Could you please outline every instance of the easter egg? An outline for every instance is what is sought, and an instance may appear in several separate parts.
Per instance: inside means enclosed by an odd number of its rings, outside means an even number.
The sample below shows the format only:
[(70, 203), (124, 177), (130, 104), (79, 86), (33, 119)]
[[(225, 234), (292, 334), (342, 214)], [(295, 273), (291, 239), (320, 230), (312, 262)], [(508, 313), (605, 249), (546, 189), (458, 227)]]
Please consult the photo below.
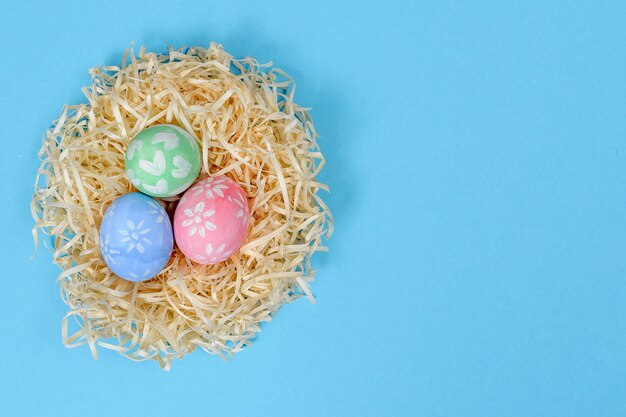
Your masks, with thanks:
[(174, 233), (177, 245), (187, 257), (201, 264), (214, 264), (224, 261), (240, 248), (246, 236), (249, 220), (249, 209), (246, 196), (243, 190), (236, 182), (225, 176), (204, 178), (187, 190), (179, 202), (174, 217)]
[(199, 148), (194, 138), (185, 130), (177, 126), (164, 124), (150, 127), (143, 130), (132, 139), (125, 153), (125, 167), (127, 176), (135, 187), (147, 195), (158, 197), (169, 197), (180, 193), (187, 189), (196, 179), (201, 167), (201, 156)]
[(137, 192), (133, 192), (119, 197), (109, 206), (104, 215), (100, 228), (100, 247), (104, 261), (115, 274), (127, 280), (136, 282), (148, 280), (159, 273), (167, 263), (173, 249), (173, 233), (170, 220), (166, 212), (160, 204), (149, 196)]

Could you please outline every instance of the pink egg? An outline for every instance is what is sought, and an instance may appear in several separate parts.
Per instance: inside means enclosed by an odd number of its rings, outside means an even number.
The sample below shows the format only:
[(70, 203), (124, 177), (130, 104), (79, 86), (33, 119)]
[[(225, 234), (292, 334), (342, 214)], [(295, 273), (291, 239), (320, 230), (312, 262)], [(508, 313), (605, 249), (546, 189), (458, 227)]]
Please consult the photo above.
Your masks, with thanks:
[(214, 264), (224, 261), (240, 248), (247, 234), (249, 218), (249, 209), (246, 196), (243, 190), (236, 182), (225, 176), (205, 178), (199, 181), (186, 191), (178, 204), (174, 217), (174, 234), (177, 245), (187, 257), (201, 264)]

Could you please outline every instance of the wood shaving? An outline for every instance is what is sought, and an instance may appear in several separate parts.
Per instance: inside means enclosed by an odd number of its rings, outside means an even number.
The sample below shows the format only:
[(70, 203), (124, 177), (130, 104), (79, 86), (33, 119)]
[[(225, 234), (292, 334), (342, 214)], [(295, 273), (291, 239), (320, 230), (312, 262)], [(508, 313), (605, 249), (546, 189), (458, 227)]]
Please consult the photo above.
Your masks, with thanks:
[[(324, 163), (309, 112), (294, 102), (295, 84), (284, 72), (250, 58), (236, 60), (215, 43), (206, 48), (169, 49), (165, 54), (126, 51), (121, 65), (91, 69), (92, 85), (83, 89), (88, 103), (65, 107), (44, 138), (40, 156), (42, 164), (37, 177), (31, 208), (36, 224), (33, 231), (36, 244), (39, 230), (50, 238), (54, 262), (63, 270), (58, 278), (63, 300), (71, 307), (62, 324), (62, 338), (68, 348), (87, 344), (96, 359), (99, 347), (111, 349), (133, 360), (156, 360), (163, 369), (170, 369), (173, 358), (181, 358), (198, 348), (226, 359), (250, 344), (262, 322), (270, 320), (279, 307), (304, 295), (314, 301), (310, 287), (314, 274), (309, 262), (314, 252), (326, 250), (322, 242), (332, 234), (332, 215), (317, 192), (329, 189), (315, 179)], [(200, 176), (225, 174), (239, 183), (248, 196), (252, 223), (242, 249), (225, 262), (210, 266), (194, 264), (175, 248), (168, 265), (153, 279), (137, 284), (116, 277), (103, 262), (99, 247), (99, 226), (106, 208), (118, 197), (134, 190), (124, 172), (124, 152), (131, 139), (145, 127), (166, 123), (179, 125), (195, 136), (202, 151), (203, 165)], [(159, 200), (171, 216), (179, 197)]]

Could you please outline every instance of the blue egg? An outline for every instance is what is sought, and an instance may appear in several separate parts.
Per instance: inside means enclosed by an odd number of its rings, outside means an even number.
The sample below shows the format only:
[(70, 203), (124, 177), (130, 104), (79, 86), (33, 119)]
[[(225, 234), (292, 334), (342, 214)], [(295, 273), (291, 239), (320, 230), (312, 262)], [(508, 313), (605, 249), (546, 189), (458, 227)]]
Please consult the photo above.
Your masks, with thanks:
[(102, 255), (106, 263), (115, 274), (130, 281), (137, 282), (148, 280), (160, 272), (168, 262), (173, 248), (173, 233), (170, 219), (161, 205), (151, 197), (141, 193), (133, 192), (117, 198), (106, 211), (100, 229), (100, 246)]

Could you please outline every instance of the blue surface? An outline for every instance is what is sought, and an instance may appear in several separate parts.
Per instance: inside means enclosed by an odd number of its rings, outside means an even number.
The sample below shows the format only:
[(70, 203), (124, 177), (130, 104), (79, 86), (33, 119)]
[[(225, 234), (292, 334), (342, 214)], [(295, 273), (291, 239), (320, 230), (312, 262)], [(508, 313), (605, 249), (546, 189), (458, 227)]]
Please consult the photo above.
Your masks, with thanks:
[[(35, 1), (6, 3), (0, 16), (3, 61), (0, 70), (2, 141), (2, 256), (0, 352), (0, 416), (47, 415), (210, 416), (626, 416), (626, 49), (625, 2), (391, 2), (218, 2), (189, 0), (183, 3), (161, 1), (80, 3)], [(42, 250), (32, 262), (29, 205), (42, 133), (65, 104), (82, 100), (80, 87), (89, 83), (88, 67), (116, 63), (130, 42), (160, 50), (167, 45), (207, 44), (218, 40), (234, 55), (270, 60), (296, 77), (297, 101), (311, 108), (329, 164), (321, 177), (333, 188), (327, 200), (337, 219), (329, 254), (318, 255), (317, 306), (302, 300), (283, 309), (252, 346), (228, 363), (198, 352), (177, 363), (169, 374), (150, 362), (134, 364), (104, 349), (95, 363), (86, 347), (68, 351), (61, 343), (60, 324), (67, 307), (60, 300), (50, 255)]]

